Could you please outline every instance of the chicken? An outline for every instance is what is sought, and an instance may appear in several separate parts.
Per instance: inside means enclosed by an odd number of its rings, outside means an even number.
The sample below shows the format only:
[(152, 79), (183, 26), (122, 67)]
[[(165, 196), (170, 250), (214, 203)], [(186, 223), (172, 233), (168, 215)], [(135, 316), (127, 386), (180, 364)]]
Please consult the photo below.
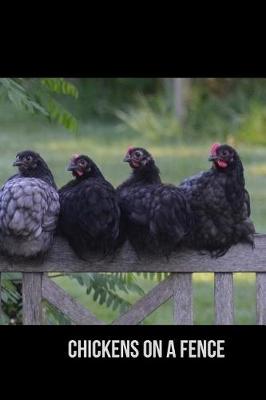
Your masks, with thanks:
[(7, 180), (0, 190), (0, 246), (1, 252), (9, 256), (30, 258), (45, 254), (51, 247), (56, 229), (59, 212), (59, 198), (53, 176), (47, 165), (40, 155), (32, 151), (28, 150), (17, 154), (16, 159), (13, 165), (18, 167), (19, 172)]
[(151, 154), (143, 148), (137, 147), (133, 148), (129, 148), (123, 161), (128, 162), (133, 171), (130, 178), (120, 185), (117, 189), (121, 211), (121, 230), (126, 236), (138, 255), (140, 256), (146, 253), (161, 255), (168, 257), (172, 251), (177, 249), (185, 237), (190, 231), (192, 224), (190, 208), (182, 191), (173, 185), (161, 183), (160, 173)]
[(195, 222), (194, 228), (192, 233), (188, 240), (188, 244), (198, 250), (209, 250), (213, 256), (218, 257), (224, 255), (232, 245), (241, 242), (246, 242), (254, 246), (254, 238), (255, 228), (250, 218), (250, 200), (249, 195), (245, 188), (244, 172), (242, 163), (238, 154), (230, 145), (222, 145), (215, 143), (211, 148), (209, 160), (213, 162), (210, 170), (184, 180), (179, 186), (184, 192), (189, 201), (192, 210), (194, 214)]
[(106, 180), (97, 166), (90, 158), (85, 155), (75, 155), (71, 160), (68, 169), (75, 178), (59, 190), (61, 209), (59, 221), (59, 232), (68, 239), (69, 243), (78, 256), (82, 259), (87, 259), (87, 254), (92, 253), (104, 256), (114, 253), (119, 234), (120, 211), (117, 200), (115, 190), (111, 184)]

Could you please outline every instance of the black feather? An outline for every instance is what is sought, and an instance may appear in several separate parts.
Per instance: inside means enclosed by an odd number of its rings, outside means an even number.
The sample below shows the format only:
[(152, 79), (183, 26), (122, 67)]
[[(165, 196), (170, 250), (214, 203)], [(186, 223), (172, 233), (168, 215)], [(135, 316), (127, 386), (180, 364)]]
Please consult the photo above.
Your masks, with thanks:
[(185, 237), (190, 231), (192, 223), (190, 208), (181, 190), (172, 185), (164, 184), (161, 181), (159, 171), (152, 157), (145, 149), (139, 148), (133, 148), (127, 155), (125, 160), (128, 161), (133, 169), (133, 172), (129, 179), (120, 185), (117, 189), (121, 211), (121, 232), (123, 232), (124, 238), (128, 238), (130, 242), (138, 254), (149, 253), (166, 255), (167, 256), (181, 244)]
[(119, 234), (119, 227), (120, 213), (115, 190), (109, 182), (105, 180), (101, 172), (94, 162), (88, 156), (80, 156), (73, 160), (73, 164), (79, 165), (80, 159), (85, 161), (86, 165), (79, 175), (77, 171), (73, 171), (75, 178), (59, 190), (60, 202), (61, 209), (59, 220), (59, 229), (61, 234), (67, 238), (70, 244), (76, 253), (80, 258), (86, 258), (86, 255), (91, 252), (104, 256), (111, 253), (115, 250)]
[[(254, 225), (250, 219), (250, 200), (249, 195), (245, 187), (244, 172), (242, 163), (238, 154), (232, 147), (225, 145), (221, 145), (217, 148), (212, 167), (209, 171), (203, 172), (195, 176), (185, 179), (179, 186), (184, 192), (189, 202), (195, 218), (195, 224), (192, 233), (187, 240), (187, 244), (192, 247), (199, 250), (208, 250), (215, 256), (219, 256), (224, 255), (231, 246), (241, 241), (254, 245), (254, 240), (253, 235), (255, 231)], [(219, 166), (219, 160), (224, 163)]]

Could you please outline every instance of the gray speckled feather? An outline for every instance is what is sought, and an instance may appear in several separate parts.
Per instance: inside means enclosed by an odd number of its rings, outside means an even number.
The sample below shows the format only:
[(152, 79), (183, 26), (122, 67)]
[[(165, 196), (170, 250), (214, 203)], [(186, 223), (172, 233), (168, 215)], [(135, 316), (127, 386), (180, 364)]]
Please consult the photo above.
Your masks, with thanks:
[(56, 228), (59, 211), (59, 197), (57, 192), (53, 187), (43, 180), (36, 178), (16, 176), (6, 182), (0, 191), (0, 242), (1, 250), (10, 255), (16, 255), (30, 257), (46, 252), (49, 248), (52, 242), (54, 232)]

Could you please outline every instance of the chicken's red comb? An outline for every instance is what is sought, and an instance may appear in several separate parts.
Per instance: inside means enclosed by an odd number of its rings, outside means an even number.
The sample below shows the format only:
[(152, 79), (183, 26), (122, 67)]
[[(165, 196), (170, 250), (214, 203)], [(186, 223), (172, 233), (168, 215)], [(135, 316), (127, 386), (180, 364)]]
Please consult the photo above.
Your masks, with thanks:
[(133, 146), (129, 146), (127, 150), (127, 153), (131, 154), (131, 153), (134, 149), (134, 147)]
[(211, 146), (210, 153), (212, 155), (216, 155), (217, 148), (221, 146), (221, 144), (219, 143), (215, 143)]

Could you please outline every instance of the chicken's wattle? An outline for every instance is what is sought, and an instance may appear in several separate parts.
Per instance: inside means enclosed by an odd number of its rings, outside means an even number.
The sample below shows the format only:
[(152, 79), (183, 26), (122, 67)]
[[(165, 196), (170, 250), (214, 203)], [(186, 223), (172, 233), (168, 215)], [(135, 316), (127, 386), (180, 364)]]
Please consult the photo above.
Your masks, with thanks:
[(218, 160), (217, 163), (220, 168), (226, 168), (228, 166), (227, 162), (220, 160)]
[[(219, 143), (214, 143), (211, 147), (210, 152), (212, 156), (216, 156), (217, 154), (217, 149), (222, 145)], [(220, 168), (226, 168), (228, 166), (227, 162), (226, 162), (222, 160), (217, 160), (216, 163)]]

